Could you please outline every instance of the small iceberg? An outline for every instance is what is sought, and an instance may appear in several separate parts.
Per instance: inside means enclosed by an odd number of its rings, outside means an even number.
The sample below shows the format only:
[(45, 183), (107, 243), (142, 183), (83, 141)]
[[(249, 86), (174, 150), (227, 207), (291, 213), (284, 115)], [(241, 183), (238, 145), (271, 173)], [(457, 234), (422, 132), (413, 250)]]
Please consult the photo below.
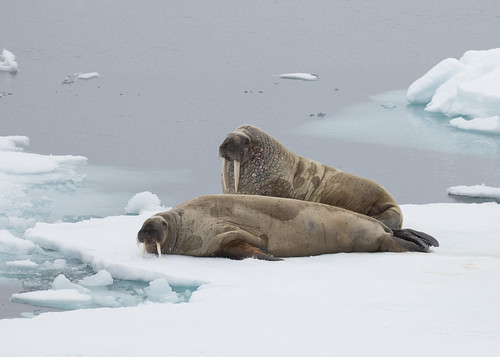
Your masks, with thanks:
[(319, 76), (317, 74), (301, 73), (289, 73), (285, 74), (282, 74), (278, 75), (279, 78), (284, 79), (298, 80), (309, 81), (315, 81), (319, 80)]
[(138, 193), (131, 198), (124, 209), (127, 214), (141, 214), (148, 211), (156, 211), (156, 212), (169, 210), (172, 207), (165, 207), (161, 205), (161, 202), (157, 195), (152, 193), (149, 191), (143, 191), (145, 192)]
[(16, 61), (15, 60), (15, 55), (11, 52), (5, 49), (3, 49), (2, 53), (0, 56), (0, 71), (10, 72), (12, 73), (16, 73), (18, 69), (18, 65)]
[(484, 184), (480, 185), (476, 185), (468, 186), (463, 185), (450, 187), (447, 191), (449, 195), (464, 196), (468, 197), (481, 198), (487, 198), (500, 199), (500, 188), (490, 187)]

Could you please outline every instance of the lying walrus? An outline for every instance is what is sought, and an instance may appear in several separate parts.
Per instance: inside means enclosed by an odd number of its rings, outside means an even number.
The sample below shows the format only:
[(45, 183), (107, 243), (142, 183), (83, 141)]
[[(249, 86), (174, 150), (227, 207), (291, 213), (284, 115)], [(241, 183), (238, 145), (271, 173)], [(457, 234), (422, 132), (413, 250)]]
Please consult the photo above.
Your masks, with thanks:
[(393, 197), (383, 186), (372, 180), (354, 175), (297, 155), (291, 152), (273, 137), (260, 129), (251, 125), (243, 125), (228, 135), (219, 148), (219, 156), (223, 157), (222, 176), (223, 193), (236, 193), (290, 198), (321, 203), (343, 208), (372, 217), (382, 222), (391, 228), (401, 228), (403, 219), (401, 210)]
[(137, 236), (139, 242), (144, 243), (143, 252), (172, 254), (242, 259), (250, 257), (267, 260), (280, 260), (274, 257), (297, 257), (342, 252), (398, 252), (409, 251), (428, 252), (430, 247), (439, 245), (435, 239), (423, 233), (408, 235), (403, 230), (391, 229), (379, 221), (364, 215), (336, 207), (311, 202), (280, 198), (249, 195), (211, 195), (196, 198), (183, 203), (169, 211), (156, 214), (145, 221)]

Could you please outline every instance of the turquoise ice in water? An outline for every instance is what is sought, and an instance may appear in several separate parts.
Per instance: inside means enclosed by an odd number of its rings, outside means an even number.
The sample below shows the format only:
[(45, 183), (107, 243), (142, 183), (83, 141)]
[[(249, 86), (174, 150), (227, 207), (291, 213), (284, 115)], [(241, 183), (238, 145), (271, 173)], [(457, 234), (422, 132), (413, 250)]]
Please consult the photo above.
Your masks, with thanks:
[(406, 97), (406, 91), (395, 91), (371, 97), (369, 101), (348, 107), (333, 115), (311, 121), (298, 127), (295, 131), (304, 135), (333, 138), (362, 143), (385, 144), (400, 148), (411, 148), (415, 149), (466, 155), (474, 154), (480, 157), (495, 158), (500, 156), (500, 134), (466, 130), (461, 130), (449, 124), (450, 118), (440, 113), (432, 113), (425, 111), (425, 105), (408, 104)]

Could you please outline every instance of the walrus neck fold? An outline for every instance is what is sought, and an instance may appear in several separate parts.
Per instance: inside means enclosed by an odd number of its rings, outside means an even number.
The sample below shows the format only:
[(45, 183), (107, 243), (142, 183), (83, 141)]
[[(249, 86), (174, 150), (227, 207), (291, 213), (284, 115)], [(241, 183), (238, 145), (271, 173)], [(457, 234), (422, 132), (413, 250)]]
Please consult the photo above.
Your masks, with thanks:
[(165, 240), (161, 242), (162, 250), (168, 252), (168, 254), (174, 254), (179, 253), (178, 242), (179, 233), (182, 228), (182, 222), (181, 218), (177, 212), (167, 211), (169, 212), (163, 212), (159, 214), (164, 218), (167, 223), (167, 233), (165, 237)]

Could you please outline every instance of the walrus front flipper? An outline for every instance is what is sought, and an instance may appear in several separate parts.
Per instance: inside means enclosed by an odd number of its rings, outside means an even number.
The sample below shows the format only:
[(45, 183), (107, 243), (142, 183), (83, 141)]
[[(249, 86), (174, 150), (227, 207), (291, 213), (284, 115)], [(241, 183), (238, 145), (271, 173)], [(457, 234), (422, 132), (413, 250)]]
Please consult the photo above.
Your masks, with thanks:
[(233, 259), (240, 260), (247, 258), (254, 258), (263, 260), (274, 261), (278, 261), (283, 259), (277, 258), (259, 248), (254, 247), (243, 240), (239, 239), (240, 240), (235, 240), (228, 243), (223, 246), (217, 255)]
[(417, 231), (410, 229), (392, 229), (394, 237), (396, 237), (408, 242), (412, 243), (418, 247), (418, 249), (411, 249), (413, 245), (404, 245), (406, 249), (425, 252), (429, 251), (431, 246), (439, 247), (439, 242), (435, 238), (423, 232)]

